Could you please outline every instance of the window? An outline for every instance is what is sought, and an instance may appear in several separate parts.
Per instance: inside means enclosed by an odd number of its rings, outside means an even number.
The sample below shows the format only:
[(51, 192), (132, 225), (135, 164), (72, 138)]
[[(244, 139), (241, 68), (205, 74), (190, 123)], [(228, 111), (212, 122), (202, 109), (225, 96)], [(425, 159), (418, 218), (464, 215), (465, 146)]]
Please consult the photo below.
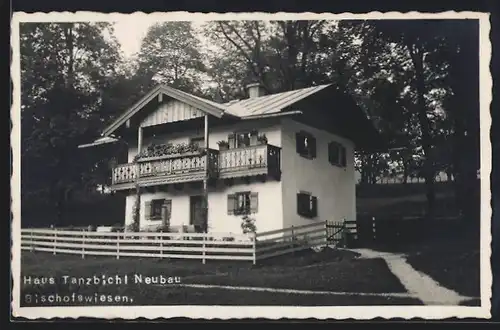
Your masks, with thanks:
[(237, 193), (228, 195), (228, 214), (241, 215), (252, 213), (256, 213), (258, 210), (258, 193), (252, 192), (239, 192)]
[(146, 220), (161, 220), (168, 221), (170, 217), (171, 209), (171, 200), (161, 199), (154, 199), (145, 203), (145, 216)]
[(297, 195), (297, 213), (302, 216), (305, 217), (309, 218), (313, 218), (317, 216), (317, 197), (313, 196), (312, 195), (311, 193), (307, 192), (299, 192)]
[(328, 156), (329, 162), (333, 165), (339, 166), (342, 167), (346, 167), (346, 148), (339, 143), (335, 142), (330, 142), (328, 146)]
[(257, 131), (253, 130), (252, 131), (238, 132), (229, 135), (228, 138), (229, 148), (242, 148), (250, 146), (256, 142), (257, 136), (258, 135)]
[(297, 153), (301, 155), (303, 157), (311, 159), (316, 157), (316, 139), (309, 133), (302, 131), (297, 133), (296, 134), (296, 149)]

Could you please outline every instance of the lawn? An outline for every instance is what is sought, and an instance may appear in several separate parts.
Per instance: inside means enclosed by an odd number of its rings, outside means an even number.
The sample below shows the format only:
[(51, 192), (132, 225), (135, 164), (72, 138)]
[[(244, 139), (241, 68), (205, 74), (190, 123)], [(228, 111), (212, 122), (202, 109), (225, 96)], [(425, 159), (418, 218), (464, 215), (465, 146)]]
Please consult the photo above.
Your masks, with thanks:
[(449, 235), (443, 235), (440, 237), (431, 237), (423, 241), (409, 244), (400, 244), (393, 246), (389, 246), (379, 245), (373, 247), (376, 249), (405, 254), (408, 262), (415, 269), (428, 275), (445, 287), (455, 291), (464, 296), (473, 297), (480, 297), (480, 253), (479, 238), (475, 235), (462, 234), (454, 232)]
[(453, 240), (436, 240), (428, 244), (422, 245), (420, 249), (407, 251), (407, 260), (414, 268), (427, 274), (444, 286), (457, 292), (462, 295), (472, 297), (480, 297), (480, 253), (479, 244), (473, 245), (469, 242), (455, 239)]
[[(178, 277), (182, 284), (196, 284), (259, 287), (268, 287), (280, 289), (313, 290), (345, 292), (387, 293), (404, 293), (405, 289), (382, 260), (376, 259), (371, 260), (357, 259), (355, 253), (328, 249), (318, 253), (310, 251), (274, 258), (256, 266), (246, 262), (229, 262), (213, 261), (203, 265), (200, 261), (123, 258), (119, 260), (107, 257), (97, 257), (82, 259), (78, 256), (23, 252), (21, 259), (21, 284), (25, 277), (54, 278), (57, 283), (38, 286), (33, 284), (22, 285), (21, 296), (22, 306), (31, 306), (25, 300), (28, 294), (34, 303), (37, 298), (39, 306), (43, 295), (57, 294), (61, 297), (75, 294), (84, 297), (96, 297), (101, 295), (120, 296), (122, 302), (108, 301), (98, 304), (113, 305), (124, 305), (124, 298), (128, 299), (125, 304), (140, 305), (178, 305), (187, 304), (210, 305), (301, 305), (305, 306), (330, 305), (383, 305), (398, 304), (415, 305), (421, 303), (416, 299), (372, 296), (332, 295), (321, 294), (307, 295), (292, 293), (237, 291), (214, 288), (205, 289), (184, 287), (173, 284), (162, 287), (153, 284), (133, 283), (134, 274), (150, 276)], [(130, 280), (127, 285), (84, 285), (60, 283), (63, 275), (74, 277), (81, 277), (127, 275)], [(73, 300), (50, 305), (62, 305), (83, 304)]]

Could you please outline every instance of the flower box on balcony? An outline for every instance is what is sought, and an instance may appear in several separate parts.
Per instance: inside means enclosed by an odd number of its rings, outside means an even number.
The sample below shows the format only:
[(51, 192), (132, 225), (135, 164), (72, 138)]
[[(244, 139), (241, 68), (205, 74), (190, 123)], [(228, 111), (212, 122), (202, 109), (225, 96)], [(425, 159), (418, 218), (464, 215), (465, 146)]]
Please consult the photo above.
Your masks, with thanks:
[(168, 159), (177, 158), (192, 157), (197, 156), (201, 156), (205, 154), (204, 150), (199, 150), (201, 151), (192, 152), (180, 153), (164, 155), (160, 156), (148, 157), (141, 157), (137, 159), (137, 162), (147, 162), (151, 161)]

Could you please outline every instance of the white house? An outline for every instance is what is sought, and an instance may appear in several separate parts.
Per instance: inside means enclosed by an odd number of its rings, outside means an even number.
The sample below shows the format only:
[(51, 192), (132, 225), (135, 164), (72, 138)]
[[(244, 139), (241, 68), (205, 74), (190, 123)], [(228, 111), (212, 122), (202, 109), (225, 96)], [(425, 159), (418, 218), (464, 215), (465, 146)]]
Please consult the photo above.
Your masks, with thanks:
[(141, 228), (155, 226), (170, 227), (189, 225), (201, 232), (241, 233), (242, 216), (247, 213), (254, 218), (258, 232), (328, 220), (356, 219), (355, 193), (354, 148), (359, 147), (370, 148), (377, 145), (379, 137), (371, 122), (349, 96), (332, 85), (322, 85), (275, 94), (266, 95), (258, 84), (247, 85), (248, 98), (223, 104), (216, 103), (163, 85), (157, 86), (103, 131), (101, 138), (86, 146), (119, 141), (127, 142), (128, 148), (128, 163), (113, 167), (111, 189), (126, 195), (126, 216), (124, 220), (126, 226), (134, 223), (134, 207), (139, 199), (139, 224)]

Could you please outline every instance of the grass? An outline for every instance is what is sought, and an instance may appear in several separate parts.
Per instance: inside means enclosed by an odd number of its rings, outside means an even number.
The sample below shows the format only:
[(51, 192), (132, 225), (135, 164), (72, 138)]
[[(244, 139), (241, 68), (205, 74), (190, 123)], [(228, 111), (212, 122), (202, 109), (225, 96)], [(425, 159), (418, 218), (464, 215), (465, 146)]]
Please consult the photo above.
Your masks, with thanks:
[(480, 249), (478, 236), (471, 233), (461, 233), (454, 231), (450, 228), (449, 234), (437, 235), (430, 237), (419, 242), (404, 244), (398, 244), (390, 246), (378, 245), (374, 246), (374, 249), (404, 254), (409, 264), (417, 270), (422, 272), (428, 275), (445, 287), (455, 291), (462, 295), (470, 297), (480, 297)]
[(414, 268), (427, 274), (444, 286), (457, 292), (462, 295), (472, 297), (480, 297), (480, 253), (479, 244), (473, 247), (470, 243), (458, 240), (440, 240), (424, 245), (417, 251), (409, 251), (407, 260)]
[[(23, 253), (21, 259), (21, 276), (42, 277), (54, 277), (57, 281), (64, 275), (79, 277), (126, 275), (141, 274), (145, 276), (178, 276), (183, 284), (197, 284), (266, 287), (310, 290), (377, 293), (394, 292), (406, 292), (399, 281), (388, 269), (383, 260), (358, 260), (353, 252), (328, 249), (318, 253), (309, 251), (287, 256), (278, 257), (256, 266), (246, 262), (227, 262), (213, 261), (203, 265), (201, 261), (124, 258), (118, 260), (106, 257), (98, 257), (83, 259), (77, 256), (63, 255), (53, 255), (46, 253)], [(162, 288), (149, 284), (132, 283), (131, 279), (128, 285), (77, 285), (57, 283), (42, 286), (24, 285), (21, 290), (21, 301), (29, 294), (32, 300), (42, 295), (57, 294), (61, 296), (65, 295), (80, 294), (86, 296), (93, 296), (97, 294), (125, 296), (129, 298), (128, 304), (139, 305), (177, 305), (181, 304), (216, 305), (297, 305), (311, 306), (326, 305), (421, 304), (418, 300), (412, 299), (360, 296), (308, 295), (281, 293), (238, 291), (211, 288), (207, 289), (197, 289), (170, 285)], [(71, 305), (71, 302), (63, 302), (59, 305)], [(105, 304), (124, 304), (115, 302), (106, 302)]]

